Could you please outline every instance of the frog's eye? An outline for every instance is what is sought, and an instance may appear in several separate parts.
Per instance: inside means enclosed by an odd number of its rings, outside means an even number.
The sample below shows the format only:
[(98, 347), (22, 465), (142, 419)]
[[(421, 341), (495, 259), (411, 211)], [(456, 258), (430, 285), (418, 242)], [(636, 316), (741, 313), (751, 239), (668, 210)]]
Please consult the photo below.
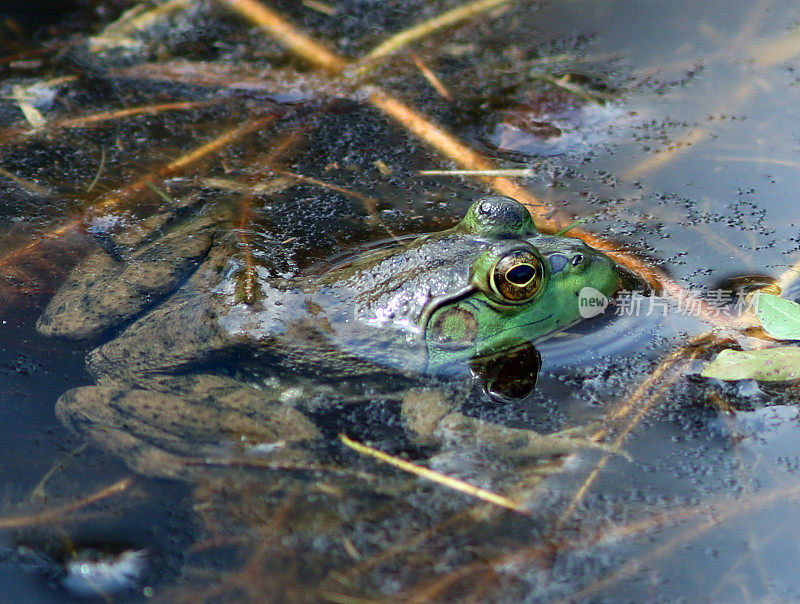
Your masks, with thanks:
[(541, 258), (530, 250), (517, 250), (509, 253), (499, 260), (494, 267), (490, 276), (490, 284), (494, 292), (504, 300), (510, 302), (525, 302), (531, 299), (541, 290), (544, 279), (544, 270)]

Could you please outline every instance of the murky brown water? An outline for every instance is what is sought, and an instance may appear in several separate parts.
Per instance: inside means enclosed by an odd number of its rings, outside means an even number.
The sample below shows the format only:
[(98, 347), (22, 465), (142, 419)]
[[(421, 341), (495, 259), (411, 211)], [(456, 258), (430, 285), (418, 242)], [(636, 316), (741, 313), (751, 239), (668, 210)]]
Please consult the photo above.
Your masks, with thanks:
[[(117, 228), (131, 227), (170, 204), (141, 181), (146, 177), (180, 203), (244, 206), (251, 222), (241, 225), (256, 257), (285, 242), (275, 261), (287, 275), (372, 241), (451, 226), (488, 186), (477, 178), (418, 174), (457, 166), (367, 101), (367, 91), (342, 76), (321, 76), (272, 39), (212, 2), (195, 2), (148, 26), (123, 46), (92, 53), (85, 42), (131, 5), (97, 1), (56, 20), (56, 31), (39, 30), (35, 37), (0, 27), (0, 213), (2, 217), (0, 310), (0, 550), (3, 591), (29, 601), (71, 599), (63, 584), (63, 561), (97, 548), (110, 553), (146, 549), (150, 565), (119, 598), (366, 600), (601, 600), (797, 600), (798, 467), (797, 386), (715, 382), (698, 377), (711, 352), (660, 373), (664, 359), (710, 326), (673, 303), (588, 323), (541, 346), (542, 366), (536, 391), (523, 401), (500, 407), (473, 391), (464, 405), (470, 415), (545, 432), (610, 419), (624, 401), (632, 403), (629, 415), (612, 423), (608, 441), (630, 429), (621, 456), (588, 449), (549, 463), (514, 464), (474, 449), (426, 450), (407, 442), (390, 401), (318, 415), (331, 441), (313, 452), (314, 470), (213, 467), (187, 483), (133, 475), (124, 462), (65, 430), (53, 412), (56, 399), (70, 387), (91, 383), (82, 360), (96, 342), (60, 343), (37, 334), (33, 323), (69, 268)], [(780, 278), (800, 256), (798, 186), (800, 12), (793, 2), (514, 2), (411, 45), (415, 54), (440, 77), (452, 100), (437, 94), (405, 50), (376, 68), (370, 80), (485, 154), (495, 167), (530, 171), (513, 179), (551, 209), (540, 215), (566, 227), (573, 216), (585, 220), (580, 226), (662, 269), (684, 288), (712, 300), (716, 287), (733, 277), (754, 274)], [(298, 28), (354, 60), (397, 31), (462, 4), (458, 2), (343, 2), (275, 4)], [(511, 512), (398, 471), (335, 443), (336, 431), (514, 499), (526, 513)], [(184, 161), (186, 153), (271, 113), (269, 121), (197, 161)], [(50, 126), (31, 134), (20, 107), (29, 101)], [(140, 107), (151, 110), (126, 115), (110, 112)], [(268, 180), (271, 192), (251, 188)], [(636, 388), (655, 374), (650, 389)]]

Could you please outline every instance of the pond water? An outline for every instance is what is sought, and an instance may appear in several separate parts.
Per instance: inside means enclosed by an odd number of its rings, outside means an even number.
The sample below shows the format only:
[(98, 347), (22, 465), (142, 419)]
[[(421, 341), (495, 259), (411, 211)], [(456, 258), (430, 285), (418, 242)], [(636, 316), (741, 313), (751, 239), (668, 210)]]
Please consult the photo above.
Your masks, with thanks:
[[(759, 342), (671, 294), (642, 293), (638, 308), (618, 298), (603, 314), (537, 345), (540, 362), (534, 392), (500, 404), (478, 385), (418, 383), (410, 396), (436, 401), (444, 388), (470, 418), (550, 435), (569, 428), (595, 435), (601, 446), (580, 446), (560, 456), (513, 461), (477, 440), (438, 446), (418, 442), (404, 430), (400, 412), (409, 384), (384, 375), (353, 406), (340, 382), (313, 375), (296, 378), (271, 359), (284, 399), (305, 407), (323, 437), (290, 456), (264, 442), (236, 441), (207, 415), (183, 416), (168, 429), (142, 407), (125, 416), (55, 412), (58, 397), (72, 388), (95, 384), (84, 357), (125, 326), (85, 340), (65, 341), (40, 335), (35, 323), (72, 268), (88, 254), (124, 253), (133, 240), (154, 240), (164, 215), (184, 226), (195, 216), (218, 217), (243, 266), (282, 281), (342, 263), (343, 255), (456, 225), (474, 200), (490, 192), (519, 191), (542, 227), (558, 231), (580, 218), (579, 231), (603, 237), (598, 246), (643, 272), (625, 285), (638, 288), (651, 267), (689, 293), (736, 313), (735, 300), (717, 295), (735, 277), (781, 280), (789, 298), (800, 298), (791, 267), (800, 259), (799, 181), (800, 9), (788, 0), (698, 2), (501, 2), (367, 64), (352, 65), (393, 34), (464, 4), (460, 2), (266, 2), (305, 35), (337, 53), (323, 69), (324, 52), (303, 53), (247, 21), (247, 3), (169, 2), (155, 13), (145, 4), (125, 22), (117, 21), (133, 2), (90, 0), (61, 4), (51, 23), (1, 6), (0, 49), (0, 462), (4, 484), (0, 501), (0, 585), (26, 601), (72, 601), (95, 589), (103, 599), (394, 601), (794, 600), (800, 598), (798, 563), (800, 436), (796, 383), (720, 382), (699, 375), (720, 348)], [(340, 431), (360, 443), (508, 498), (500, 506), (411, 474), (339, 442)], [(444, 152), (426, 127), (397, 108), (400, 103), (481, 154), (477, 162), (462, 148)], [(475, 167), (507, 170), (503, 182), (440, 172)], [(211, 434), (214, 447), (195, 445), (198, 433)]]

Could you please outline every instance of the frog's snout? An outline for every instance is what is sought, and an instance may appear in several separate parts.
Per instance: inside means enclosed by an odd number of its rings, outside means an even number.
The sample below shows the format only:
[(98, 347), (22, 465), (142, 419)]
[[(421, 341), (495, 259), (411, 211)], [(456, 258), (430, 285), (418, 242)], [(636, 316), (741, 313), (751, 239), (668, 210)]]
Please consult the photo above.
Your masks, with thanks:
[(599, 283), (597, 288), (609, 296), (613, 295), (619, 290), (621, 283), (621, 276), (617, 265), (612, 258), (602, 252), (586, 246), (590, 254), (590, 264), (592, 272), (598, 276)]

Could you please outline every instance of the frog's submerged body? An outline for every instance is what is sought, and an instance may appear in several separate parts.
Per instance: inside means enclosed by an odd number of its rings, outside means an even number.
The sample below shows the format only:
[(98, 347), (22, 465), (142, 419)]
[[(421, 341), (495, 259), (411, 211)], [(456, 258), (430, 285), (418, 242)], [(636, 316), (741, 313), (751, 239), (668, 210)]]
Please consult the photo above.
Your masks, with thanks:
[[(72, 427), (85, 429), (103, 446), (122, 455), (134, 467), (148, 473), (175, 474), (181, 457), (218, 454), (222, 444), (244, 440), (249, 442), (296, 441), (318, 438), (316, 427), (298, 409), (298, 400), (336, 399), (348, 392), (344, 382), (400, 376), (459, 374), (472, 359), (494, 355), (548, 337), (580, 319), (579, 292), (586, 286), (611, 296), (618, 286), (618, 274), (612, 260), (575, 239), (538, 234), (526, 209), (514, 200), (493, 195), (477, 201), (457, 227), (418, 238), (409, 244), (377, 250), (327, 272), (287, 281), (263, 276), (242, 293), (242, 270), (216, 221), (204, 218), (138, 247), (128, 263), (99, 252), (77, 268), (43, 313), (37, 326), (44, 334), (71, 339), (92, 338), (121, 327), (115, 336), (89, 354), (87, 364), (98, 385), (74, 389), (58, 399), (58, 413)], [(524, 432), (483, 425), (454, 413), (449, 403), (436, 402), (433, 409), (419, 410), (407, 396), (402, 409), (409, 428), (423, 440), (431, 440), (445, 423), (451, 430), (467, 422), (470, 433), (483, 432), (490, 438)], [(290, 390), (279, 382), (288, 374), (318, 375), (340, 386)]]

